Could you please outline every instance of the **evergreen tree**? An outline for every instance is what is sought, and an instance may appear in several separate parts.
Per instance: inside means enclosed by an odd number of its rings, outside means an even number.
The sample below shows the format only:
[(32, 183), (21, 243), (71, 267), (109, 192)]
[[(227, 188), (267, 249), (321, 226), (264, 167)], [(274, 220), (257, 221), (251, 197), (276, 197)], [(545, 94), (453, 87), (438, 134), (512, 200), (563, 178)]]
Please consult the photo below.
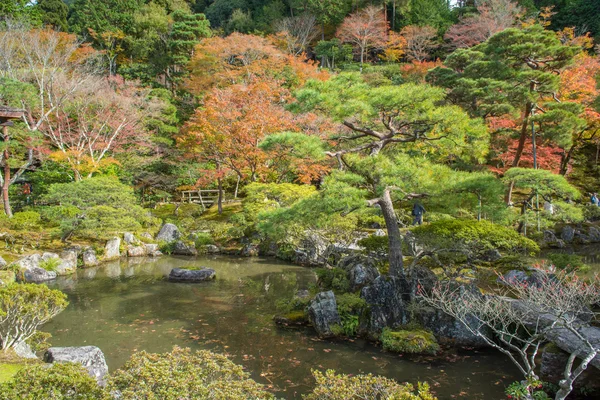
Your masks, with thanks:
[(37, 5), (41, 17), (42, 23), (46, 25), (62, 31), (66, 31), (68, 26), (67, 23), (68, 8), (63, 0), (38, 0)]

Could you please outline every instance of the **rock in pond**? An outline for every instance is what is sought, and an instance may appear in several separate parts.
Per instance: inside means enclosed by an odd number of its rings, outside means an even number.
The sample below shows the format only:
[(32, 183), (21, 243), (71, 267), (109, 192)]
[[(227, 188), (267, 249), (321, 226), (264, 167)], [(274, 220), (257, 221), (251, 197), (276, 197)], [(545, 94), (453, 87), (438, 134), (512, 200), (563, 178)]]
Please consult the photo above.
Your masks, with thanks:
[(216, 274), (215, 270), (209, 268), (205, 268), (198, 270), (190, 270), (177, 268), (171, 269), (168, 279), (169, 281), (180, 282), (200, 282), (212, 280), (216, 278)]
[(129, 245), (134, 245), (138, 244), (138, 241), (133, 234), (129, 232), (125, 232), (123, 236), (123, 241)]
[(574, 240), (575, 234), (576, 233), (573, 227), (572, 227), (568, 225), (564, 226), (561, 232), (561, 239), (568, 243), (572, 242)]
[(326, 338), (335, 336), (332, 330), (332, 326), (341, 322), (337, 309), (337, 305), (334, 293), (330, 291), (318, 293), (310, 303), (308, 310), (308, 317), (310, 322), (317, 332), (320, 337)]
[(169, 243), (180, 239), (181, 235), (180, 231), (178, 230), (177, 226), (171, 223), (166, 223), (160, 230), (156, 238), (156, 240)]
[(250, 244), (246, 244), (242, 249), (240, 253), (241, 256), (246, 257), (254, 257), (259, 255), (259, 249), (258, 245)]
[(162, 251), (161, 253), (157, 244), (145, 244), (146, 254), (152, 257), (157, 257), (162, 255)]
[(105, 251), (104, 260), (108, 261), (111, 260), (119, 259), (121, 255), (120, 253), (120, 249), (121, 239), (117, 237), (114, 237), (107, 242), (105, 247)]
[(32, 283), (40, 283), (56, 279), (57, 273), (53, 271), (48, 271), (41, 267), (40, 264), (43, 260), (42, 256), (38, 254), (35, 254), (21, 258), (12, 264), (18, 266), (19, 272), (17, 276), (19, 280)]
[(172, 254), (176, 255), (191, 256), (195, 256), (198, 254), (194, 244), (193, 243), (188, 245), (182, 241), (176, 241), (173, 247)]
[(393, 327), (405, 324), (409, 322), (409, 313), (406, 308), (405, 303), (406, 298), (410, 296), (410, 290), (409, 283), (398, 277), (386, 276), (380, 276), (369, 285), (363, 288), (361, 292), (361, 296), (370, 307), (370, 314), (367, 322), (367, 326), (360, 329), (372, 339), (378, 339), (384, 327)]
[[(540, 371), (540, 377), (544, 382), (548, 382), (557, 385), (563, 379), (565, 366), (567, 365), (569, 354), (563, 351), (554, 344), (550, 343), (544, 347), (542, 353)], [(582, 390), (600, 390), (600, 371), (596, 368), (589, 366), (577, 379), (574, 383), (574, 389), (576, 393)]]
[(44, 361), (51, 363), (67, 362), (78, 363), (82, 365), (87, 369), (89, 374), (97, 380), (100, 384), (104, 384), (104, 376), (108, 373), (108, 369), (104, 355), (98, 347), (92, 346), (85, 346), (81, 347), (53, 347), (48, 349), (44, 357)]
[(127, 253), (128, 257), (145, 257), (147, 253), (146, 252), (146, 247), (144, 246), (135, 246), (129, 245), (128, 248)]
[(99, 265), (99, 263), (95, 250), (92, 248), (87, 248), (83, 253), (82, 257), (83, 267), (87, 268), (92, 267)]

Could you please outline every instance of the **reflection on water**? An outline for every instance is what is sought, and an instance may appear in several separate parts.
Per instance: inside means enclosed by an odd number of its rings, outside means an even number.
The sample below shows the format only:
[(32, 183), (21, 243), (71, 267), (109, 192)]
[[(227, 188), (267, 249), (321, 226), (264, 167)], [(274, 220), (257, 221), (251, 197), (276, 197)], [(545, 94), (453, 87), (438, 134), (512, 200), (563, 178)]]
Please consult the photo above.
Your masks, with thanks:
[(573, 247), (569, 247), (562, 249), (550, 249), (543, 251), (540, 257), (541, 259), (545, 259), (549, 253), (555, 253), (574, 254), (580, 256), (583, 262), (591, 268), (590, 273), (600, 273), (600, 244), (590, 244), (588, 245), (579, 246)]
[[(217, 256), (197, 259), (166, 257), (158, 259), (137, 259), (106, 264), (101, 267), (82, 270), (75, 276), (61, 279), (51, 285), (66, 291), (70, 301), (69, 307), (43, 329), (53, 334), (52, 344), (56, 346), (96, 345), (104, 351), (110, 370), (120, 367), (134, 351), (167, 352), (177, 345), (229, 354), (233, 361), (244, 366), (256, 380), (267, 385), (282, 398), (298, 398), (312, 387), (311, 368), (326, 369), (331, 368), (343, 373), (370, 373), (384, 375), (402, 382), (428, 381), (439, 398), (499, 399), (503, 397), (503, 388), (518, 377), (514, 367), (500, 354), (493, 352), (451, 352), (441, 360), (427, 357), (410, 359), (384, 352), (365, 341), (323, 341), (318, 339), (310, 329), (280, 329), (272, 323), (276, 301), (291, 297), (299, 289), (306, 289), (316, 278), (310, 269), (288, 265), (272, 259), (242, 259)], [(170, 283), (165, 278), (172, 268), (188, 265), (212, 267), (218, 272), (216, 281), (197, 284)]]

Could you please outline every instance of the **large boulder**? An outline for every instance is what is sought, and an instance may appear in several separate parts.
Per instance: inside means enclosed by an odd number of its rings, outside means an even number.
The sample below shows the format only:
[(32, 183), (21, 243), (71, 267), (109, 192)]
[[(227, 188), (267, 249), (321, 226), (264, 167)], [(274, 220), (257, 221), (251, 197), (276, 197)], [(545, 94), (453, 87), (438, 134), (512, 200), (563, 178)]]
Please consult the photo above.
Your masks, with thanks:
[(572, 226), (568, 225), (565, 225), (562, 230), (561, 233), (561, 239), (566, 242), (569, 243), (573, 241), (575, 237), (575, 230)]
[(128, 257), (144, 257), (147, 255), (147, 251), (145, 246), (135, 246), (129, 245), (128, 248), (127, 253)]
[(167, 223), (162, 226), (155, 240), (168, 243), (173, 242), (180, 239), (181, 234), (177, 226), (171, 223)]
[(145, 244), (145, 248), (147, 255), (148, 255), (152, 257), (157, 257), (162, 255), (162, 253), (159, 249), (158, 245), (156, 244)]
[(410, 273), (409, 279), (411, 287), (411, 295), (413, 299), (417, 297), (420, 291), (422, 291), (426, 293), (430, 293), (438, 282), (438, 278), (434, 272), (430, 269), (426, 267), (417, 265), (411, 268)]
[(19, 270), (18, 276), (19, 280), (32, 283), (40, 283), (56, 279), (57, 273), (53, 271), (48, 271), (41, 267), (40, 264), (43, 260), (41, 254), (34, 254), (21, 258), (13, 263)]
[[(592, 227), (589, 228), (588, 233), (589, 241), (593, 243), (600, 243), (600, 229), (597, 228), (592, 226)], [(0, 263), (1, 265), (1, 260)]]
[(29, 359), (37, 359), (37, 357), (30, 347), (26, 342), (22, 341), (19, 342), (13, 346), (13, 350), (18, 357)]
[(310, 322), (317, 332), (320, 337), (326, 338), (335, 336), (332, 330), (332, 326), (340, 323), (341, 321), (337, 309), (337, 305), (334, 293), (330, 291), (318, 293), (310, 303), (308, 309), (308, 317)]
[(205, 268), (198, 270), (191, 270), (175, 268), (171, 270), (171, 271), (168, 277), (168, 281), (179, 282), (200, 282), (212, 280), (216, 279), (216, 274), (215, 270), (209, 268)]
[[(415, 319), (419, 324), (433, 332), (437, 339), (441, 342), (451, 343), (455, 345), (469, 347), (487, 347), (488, 345), (484, 339), (474, 334), (461, 322), (448, 315), (440, 310), (429, 307), (419, 307), (414, 314)], [(468, 320), (470, 327), (476, 331), (483, 328), (474, 316)]]
[(134, 246), (138, 244), (139, 242), (132, 233), (128, 232), (125, 232), (123, 236), (123, 239), (126, 244)]
[(96, 251), (92, 248), (88, 248), (84, 250), (82, 257), (83, 267), (85, 268), (94, 267), (100, 264), (97, 258)]
[(298, 264), (305, 265), (316, 266), (325, 264), (327, 255), (328, 245), (318, 234), (312, 233), (306, 236), (295, 251), (294, 261)]
[(55, 259), (58, 264), (54, 267), (54, 271), (56, 272), (58, 276), (62, 276), (69, 275), (76, 272), (77, 264), (77, 260), (78, 252), (74, 250), (68, 249), (64, 251), (59, 255), (54, 253), (46, 252), (42, 254), (42, 260), (47, 262), (50, 260)]
[[(515, 286), (523, 284), (531, 285), (537, 287), (543, 286), (544, 282), (548, 277), (545, 273), (538, 270), (533, 269), (528, 275), (525, 271), (515, 270), (511, 270), (501, 277), (496, 278), (496, 282), (507, 286)], [(549, 277), (552, 279), (552, 276)]]
[(48, 349), (44, 357), (44, 361), (51, 363), (58, 363), (65, 362), (78, 363), (84, 366), (87, 370), (89, 374), (97, 380), (99, 384), (103, 385), (105, 376), (108, 372), (108, 368), (105, 359), (104, 355), (98, 347), (92, 346), (85, 346), (81, 347), (53, 347)]
[[(561, 349), (570, 354), (578, 351), (585, 352), (587, 347), (581, 339), (574, 333), (565, 328), (557, 328), (550, 330), (547, 334), (547, 338)], [(597, 348), (600, 346), (600, 328), (593, 326), (584, 326), (578, 329), (579, 334)], [(600, 353), (589, 363), (596, 368), (600, 370)]]
[[(568, 361), (569, 354), (563, 351), (554, 344), (547, 344), (542, 351), (540, 370), (540, 379), (547, 382), (557, 385), (563, 379), (565, 367)], [(577, 379), (574, 383), (575, 393), (583, 389), (596, 391), (600, 390), (600, 370), (589, 366)]]
[(409, 322), (409, 313), (406, 308), (405, 304), (410, 299), (410, 288), (408, 282), (402, 278), (390, 276), (378, 276), (369, 286), (365, 287), (361, 290), (361, 296), (369, 306), (370, 310), (369, 318), (366, 322), (366, 326), (360, 326), (361, 333), (365, 334), (372, 339), (377, 339), (384, 327), (394, 327), (405, 324)]
[(355, 292), (372, 283), (380, 274), (373, 259), (359, 254), (351, 255), (345, 257), (338, 263), (338, 267), (346, 271), (350, 284), (350, 290)]
[(172, 250), (172, 254), (176, 255), (191, 256), (195, 256), (198, 254), (194, 244), (193, 243), (189, 244), (187, 244), (182, 241), (178, 241), (176, 242), (175, 242)]
[(117, 237), (115, 237), (107, 241), (105, 248), (104, 260), (108, 261), (113, 260), (119, 259), (121, 255), (120, 250), (121, 239)]

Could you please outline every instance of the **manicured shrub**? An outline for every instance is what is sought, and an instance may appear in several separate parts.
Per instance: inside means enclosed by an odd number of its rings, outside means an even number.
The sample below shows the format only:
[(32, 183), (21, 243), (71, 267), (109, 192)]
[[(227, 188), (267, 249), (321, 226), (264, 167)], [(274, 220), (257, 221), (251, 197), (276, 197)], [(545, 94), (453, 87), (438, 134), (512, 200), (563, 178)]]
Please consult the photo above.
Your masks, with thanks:
[(319, 371), (313, 370), (313, 375), (316, 381), (316, 387), (311, 393), (304, 397), (305, 400), (337, 400), (360, 399), (403, 400), (435, 400), (436, 398), (430, 393), (429, 386), (425, 383), (419, 383), (416, 389), (413, 385), (407, 384), (400, 384), (393, 380), (378, 376), (369, 375), (356, 375), (352, 376), (336, 374), (333, 370), (327, 370), (324, 374)]
[(346, 271), (342, 269), (338, 268), (317, 268), (316, 271), (319, 286), (325, 290), (332, 290), (336, 292), (343, 293), (350, 291), (350, 283), (347, 277)]
[(24, 211), (15, 213), (13, 217), (9, 220), (11, 228), (17, 230), (38, 230), (41, 225), (41, 218), (40, 214), (34, 211)]
[(454, 220), (443, 220), (420, 226), (412, 229), (413, 234), (423, 243), (430, 247), (449, 248), (462, 248), (476, 254), (494, 249), (507, 252), (525, 252), (531, 254), (539, 252), (539, 246), (533, 241), (520, 235), (514, 230), (486, 221), (464, 220), (452, 219)]
[(50, 366), (42, 364), (29, 366), (22, 369), (8, 382), (0, 385), (0, 400), (38, 400), (42, 399), (63, 400), (97, 400), (110, 399), (107, 393), (99, 386), (94, 378), (90, 376), (85, 368), (79, 364), (65, 363), (57, 363)]
[(58, 290), (53, 290), (44, 285), (28, 284), (12, 284), (0, 288), (0, 340), (2, 349), (6, 350), (21, 341), (25, 341), (35, 334), (37, 328), (47, 322), (63, 310), (68, 305), (66, 295)]
[(380, 337), (384, 349), (391, 351), (400, 353), (421, 354), (434, 354), (440, 349), (434, 335), (430, 332), (422, 329), (406, 330), (401, 330), (395, 331), (385, 327)]
[(171, 353), (153, 354), (142, 351), (134, 354), (127, 363), (110, 377), (108, 387), (110, 391), (120, 391), (122, 400), (197, 399), (229, 399), (233, 400), (252, 399), (274, 399), (273, 395), (265, 391), (262, 386), (251, 379), (241, 366), (235, 364), (226, 357), (207, 351), (199, 351), (194, 353), (189, 349), (175, 347)]

